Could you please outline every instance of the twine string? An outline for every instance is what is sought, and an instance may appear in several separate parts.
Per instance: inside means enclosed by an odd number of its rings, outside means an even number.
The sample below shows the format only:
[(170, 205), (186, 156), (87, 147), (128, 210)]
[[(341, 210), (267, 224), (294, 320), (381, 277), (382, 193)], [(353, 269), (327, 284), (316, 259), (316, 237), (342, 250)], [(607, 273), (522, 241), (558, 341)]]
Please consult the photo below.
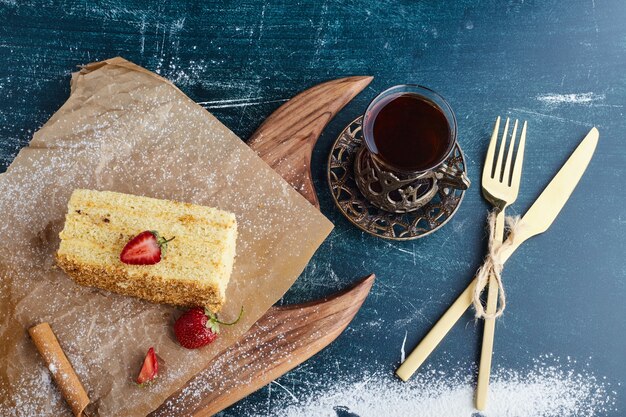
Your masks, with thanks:
[[(497, 212), (494, 210), (489, 213), (487, 218), (488, 232), (489, 230), (488, 252), (483, 264), (479, 269), (476, 276), (476, 283), (473, 295), (473, 303), (476, 319), (494, 319), (500, 317), (503, 313), (506, 307), (506, 296), (501, 276), (504, 264), (501, 255), (505, 248), (512, 245), (512, 238), (519, 228), (520, 216), (507, 216), (505, 219), (506, 229), (508, 232), (508, 238), (499, 246), (495, 234), (495, 227)], [(481, 300), (481, 295), (489, 280), (492, 274), (498, 287), (499, 300), (497, 310), (492, 314), (487, 314)]]

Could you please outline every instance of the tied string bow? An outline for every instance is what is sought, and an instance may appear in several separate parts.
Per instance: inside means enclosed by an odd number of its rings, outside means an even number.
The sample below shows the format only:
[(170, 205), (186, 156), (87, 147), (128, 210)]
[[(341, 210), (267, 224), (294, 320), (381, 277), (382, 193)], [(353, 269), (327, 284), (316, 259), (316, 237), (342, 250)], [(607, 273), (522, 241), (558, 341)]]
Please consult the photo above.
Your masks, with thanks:
[[(493, 319), (500, 317), (503, 313), (506, 307), (506, 296), (501, 277), (504, 264), (501, 255), (504, 249), (512, 245), (511, 238), (518, 231), (520, 218), (519, 216), (512, 217), (510, 216), (505, 217), (506, 230), (508, 230), (508, 235), (501, 245), (497, 243), (498, 240), (495, 235), (495, 227), (497, 212), (493, 211), (488, 214), (487, 223), (489, 232), (488, 253), (483, 264), (477, 272), (476, 279), (476, 283), (473, 295), (473, 303), (476, 318)], [(495, 278), (498, 287), (499, 301), (496, 311), (492, 314), (488, 314), (483, 306), (480, 296), (487, 284), (491, 275)]]

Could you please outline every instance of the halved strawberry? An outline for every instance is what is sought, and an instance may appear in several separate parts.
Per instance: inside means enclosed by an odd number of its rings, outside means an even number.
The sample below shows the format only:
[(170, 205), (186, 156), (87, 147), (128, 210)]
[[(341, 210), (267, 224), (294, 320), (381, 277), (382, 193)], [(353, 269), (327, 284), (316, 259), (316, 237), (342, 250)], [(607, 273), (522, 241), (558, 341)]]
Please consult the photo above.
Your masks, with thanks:
[(158, 363), (155, 352), (153, 347), (150, 347), (147, 353), (145, 358), (141, 369), (136, 381), (137, 384), (142, 385), (152, 381), (156, 378), (158, 371)]
[(120, 255), (120, 261), (127, 264), (136, 265), (151, 265), (159, 263), (166, 250), (167, 244), (175, 238), (167, 239), (161, 237), (157, 231), (144, 231), (129, 241), (123, 249)]

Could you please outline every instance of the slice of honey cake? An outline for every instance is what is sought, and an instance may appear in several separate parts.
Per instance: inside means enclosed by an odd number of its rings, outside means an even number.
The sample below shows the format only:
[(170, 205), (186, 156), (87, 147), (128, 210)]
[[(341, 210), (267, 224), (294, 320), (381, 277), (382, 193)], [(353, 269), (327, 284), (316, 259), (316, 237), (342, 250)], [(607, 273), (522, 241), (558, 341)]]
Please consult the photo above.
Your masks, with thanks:
[[(225, 291), (232, 271), (236, 248), (237, 226), (234, 214), (214, 208), (113, 192), (76, 189), (70, 198), (64, 228), (60, 234), (61, 242), (57, 254), (57, 264), (79, 284), (101, 288), (122, 294), (139, 297), (153, 302), (184, 306), (204, 306), (214, 312), (218, 312), (225, 300)], [(154, 239), (153, 247), (162, 250), (150, 265), (135, 265), (124, 262), (120, 259), (123, 250), (128, 252), (126, 245), (133, 246), (134, 255), (142, 253), (150, 242), (138, 246), (136, 238), (146, 237)]]

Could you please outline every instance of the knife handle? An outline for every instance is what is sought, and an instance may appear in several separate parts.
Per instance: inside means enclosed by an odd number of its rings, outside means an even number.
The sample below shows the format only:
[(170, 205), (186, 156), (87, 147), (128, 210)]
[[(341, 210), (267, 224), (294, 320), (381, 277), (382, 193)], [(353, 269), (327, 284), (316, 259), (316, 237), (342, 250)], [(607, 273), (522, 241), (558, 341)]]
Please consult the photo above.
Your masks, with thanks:
[(474, 288), (476, 284), (476, 279), (475, 277), (465, 290), (455, 301), (406, 359), (396, 371), (397, 376), (404, 381), (407, 381), (422, 364), (430, 354), (438, 345), (453, 326), (462, 316), (467, 309), (471, 306), (473, 297)]

